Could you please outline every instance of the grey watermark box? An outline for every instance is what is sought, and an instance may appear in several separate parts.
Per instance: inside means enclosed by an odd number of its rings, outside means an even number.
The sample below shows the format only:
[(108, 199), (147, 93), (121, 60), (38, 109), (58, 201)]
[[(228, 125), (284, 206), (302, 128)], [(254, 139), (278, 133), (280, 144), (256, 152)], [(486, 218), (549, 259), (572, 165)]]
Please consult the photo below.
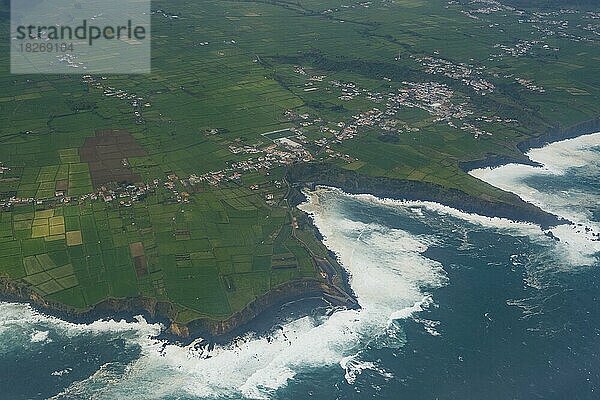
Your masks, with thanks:
[(151, 65), (151, 15), (150, 0), (11, 0), (11, 73), (16, 74), (88, 74), (92, 73), (113, 74), (141, 74), (150, 73)]

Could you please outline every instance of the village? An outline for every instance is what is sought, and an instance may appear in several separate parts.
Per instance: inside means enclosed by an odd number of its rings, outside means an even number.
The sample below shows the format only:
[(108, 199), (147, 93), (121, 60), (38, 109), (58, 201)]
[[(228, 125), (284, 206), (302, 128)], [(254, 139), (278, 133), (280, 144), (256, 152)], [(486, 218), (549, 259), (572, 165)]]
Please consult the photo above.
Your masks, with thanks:
[(465, 85), (470, 87), (482, 95), (493, 92), (495, 88), (494, 84), (482, 78), (484, 67), (475, 67), (464, 63), (456, 64), (444, 59), (432, 57), (421, 57), (415, 59), (424, 67), (426, 72), (433, 75), (443, 75), (452, 79), (461, 81)]
[[(566, 7), (559, 10), (549, 11), (536, 11), (530, 12), (512, 7), (495, 0), (487, 0), (471, 1), (466, 3), (454, 0), (447, 1), (447, 7), (465, 7), (460, 12), (471, 19), (489, 22), (486, 28), (495, 28), (503, 31), (503, 24), (488, 19), (495, 14), (505, 17), (510, 16), (515, 17), (518, 24), (528, 24), (532, 30), (531, 34), (538, 34), (540, 38), (520, 41), (515, 45), (497, 44), (498, 48), (502, 49), (504, 53), (493, 55), (493, 59), (505, 55), (518, 57), (530, 54), (533, 49), (545, 50), (555, 52), (559, 51), (559, 47), (553, 47), (545, 43), (545, 39), (554, 38), (565, 39), (576, 43), (581, 42), (587, 42), (592, 43), (597, 41), (600, 34), (600, 24), (585, 21), (593, 21), (599, 19), (597, 12), (591, 11), (586, 12)], [(579, 17), (577, 23), (572, 22), (573, 17)]]
[[(322, 117), (288, 110), (284, 114), (285, 119), (293, 124), (288, 135), (270, 140), (267, 144), (260, 141), (254, 144), (231, 143), (228, 148), (232, 154), (249, 157), (231, 163), (224, 169), (181, 177), (171, 173), (165, 180), (155, 179), (152, 183), (101, 188), (95, 192), (74, 198), (58, 193), (52, 201), (65, 202), (99, 200), (109, 203), (116, 202), (122, 206), (128, 207), (161, 187), (172, 193), (171, 201), (184, 203), (189, 201), (189, 193), (198, 185), (218, 186), (229, 182), (240, 183), (245, 173), (256, 172), (267, 174), (274, 168), (325, 158), (334, 158), (350, 162), (355, 161), (352, 157), (334, 150), (331, 145), (342, 143), (375, 128), (383, 134), (396, 135), (419, 132), (421, 128), (413, 126), (397, 116), (405, 109), (419, 109), (431, 115), (431, 123), (442, 123), (471, 135), (475, 138), (491, 134), (483, 125), (492, 123), (515, 124), (516, 120), (493, 115), (478, 115), (470, 103), (470, 99), (459, 94), (446, 84), (434, 81), (416, 82), (404, 81), (389, 92), (362, 89), (358, 83), (335, 80), (326, 81), (327, 75), (310, 72), (305, 66), (295, 65), (292, 70), (305, 79), (304, 92), (318, 91), (324, 86), (341, 101), (348, 102), (361, 98), (373, 103), (373, 107), (337, 121), (326, 121)], [(485, 67), (453, 62), (440, 57), (437, 51), (431, 56), (411, 56), (423, 69), (426, 74), (443, 76), (459, 82), (482, 96), (493, 93), (497, 88), (486, 76)], [(106, 97), (125, 101), (131, 109), (135, 123), (144, 124), (143, 110), (153, 105), (142, 96), (103, 83), (108, 78), (83, 75), (83, 81)], [(502, 11), (514, 13), (522, 18), (520, 22), (538, 23), (549, 15), (535, 15), (528, 19), (521, 11), (494, 1), (478, 2), (484, 6), (467, 12), (472, 19)], [(560, 51), (547, 45), (541, 40), (521, 40), (510, 46), (499, 43), (494, 47), (503, 52), (490, 57), (512, 56), (517, 57), (527, 55), (535, 48), (551, 51)], [(502, 76), (532, 91), (545, 94), (545, 89), (531, 80), (510, 75)], [(0, 204), (5, 207), (44, 201), (39, 199), (13, 197)], [(319, 137), (309, 140), (303, 130), (320, 133)], [(154, 13), (170, 19), (179, 18), (157, 9)], [(371, 2), (360, 2), (348, 7), (369, 7)], [(599, 26), (589, 23), (585, 30), (593, 31)], [(591, 20), (600, 19), (599, 15), (590, 14), (585, 17)], [(216, 136), (220, 133), (218, 129), (212, 129), (207, 134)], [(0, 175), (8, 170), (0, 164)], [(447, 5), (458, 5), (456, 1), (450, 1)], [(569, 25), (548, 23), (559, 27)], [(499, 74), (491, 74), (497, 79)]]
[[(447, 85), (437, 82), (401, 82), (401, 88), (387, 92), (372, 91), (361, 88), (358, 83), (333, 80), (326, 83), (340, 101), (351, 101), (361, 97), (377, 105), (346, 120), (330, 122), (320, 117), (287, 109), (283, 116), (296, 126), (289, 128), (289, 134), (269, 140), (266, 144), (261, 141), (251, 145), (234, 142), (227, 147), (232, 154), (249, 157), (231, 163), (224, 169), (181, 177), (171, 173), (164, 179), (155, 179), (148, 183), (116, 185), (104, 185), (94, 192), (76, 197), (69, 196), (63, 191), (57, 191), (55, 197), (50, 199), (20, 198), (14, 196), (3, 201), (0, 205), (4, 209), (23, 204), (58, 203), (83, 203), (87, 201), (101, 201), (128, 207), (162, 188), (171, 193), (168, 202), (186, 203), (190, 201), (190, 193), (195, 192), (198, 185), (217, 186), (228, 183), (242, 184), (242, 175), (252, 172), (259, 172), (267, 175), (274, 168), (326, 158), (333, 158), (349, 162), (356, 161), (353, 157), (334, 150), (331, 145), (355, 138), (354, 137), (376, 127), (381, 133), (398, 134), (419, 132), (420, 128), (414, 127), (396, 117), (404, 109), (420, 109), (432, 116), (432, 123), (443, 123), (477, 137), (491, 134), (480, 126), (484, 123), (517, 123), (515, 119), (504, 119), (498, 116), (477, 116), (466, 98), (459, 97)], [(458, 64), (433, 56), (415, 58), (429, 75), (441, 75), (460, 82), (482, 95), (494, 92), (495, 86), (483, 77), (485, 69), (462, 63)], [(82, 81), (101, 92), (103, 96), (126, 101), (132, 109), (136, 123), (144, 123), (142, 109), (152, 105), (141, 96), (104, 84), (105, 77), (95, 77), (85, 74)], [(306, 68), (296, 65), (293, 72), (306, 78), (305, 88), (316, 91), (325, 82), (326, 75), (308, 73)], [(516, 82), (532, 90), (543, 92), (542, 88), (525, 79), (514, 78)], [(304, 129), (316, 130), (321, 136), (310, 141), (304, 134)], [(206, 135), (219, 135), (219, 129), (208, 130)], [(0, 164), (0, 174), (10, 170)], [(308, 148), (317, 148), (313, 154)]]
[[(274, 168), (312, 160), (313, 156), (298, 142), (288, 138), (280, 138), (265, 146), (240, 146), (230, 145), (229, 150), (234, 154), (260, 155), (248, 159), (231, 163), (229, 167), (216, 171), (212, 171), (199, 175), (195, 174), (181, 178), (173, 173), (168, 174), (165, 179), (155, 179), (148, 183), (128, 183), (103, 185), (94, 192), (76, 196), (70, 196), (63, 190), (57, 190), (54, 196), (49, 198), (20, 197), (12, 196), (6, 199), (0, 199), (0, 209), (9, 210), (16, 206), (24, 205), (83, 204), (89, 201), (99, 201), (124, 207), (130, 207), (134, 204), (142, 201), (149, 195), (155, 193), (161, 188), (171, 194), (164, 200), (169, 203), (188, 203), (190, 199), (190, 193), (197, 191), (196, 186), (204, 184), (215, 187), (230, 182), (241, 184), (242, 174), (250, 172), (260, 172), (269, 176), (269, 170)], [(10, 170), (0, 164), (0, 175)], [(267, 202), (273, 199), (272, 195), (267, 194)]]
[(151, 193), (155, 193), (159, 185), (159, 180), (155, 180), (149, 184), (140, 183), (132, 184), (133, 183), (105, 185), (94, 192), (78, 196), (70, 196), (64, 191), (56, 191), (53, 197), (43, 198), (12, 196), (6, 199), (0, 199), (0, 209), (8, 211), (17, 206), (28, 205), (43, 205), (47, 206), (63, 204), (84, 204), (88, 201), (102, 201), (106, 203), (115, 203), (121, 206), (130, 207), (135, 203), (141, 201)]
[[(402, 82), (401, 88), (390, 92), (376, 92), (360, 88), (357, 83), (333, 80), (329, 82), (331, 88), (339, 91), (338, 99), (342, 101), (351, 101), (360, 97), (380, 105), (352, 116), (350, 120), (329, 123), (320, 118), (311, 118), (307, 115), (294, 115), (290, 113), (286, 116), (297, 121), (300, 128), (315, 127), (321, 132), (334, 137), (319, 139), (315, 143), (320, 146), (352, 139), (369, 128), (378, 128), (383, 133), (399, 134), (420, 131), (396, 117), (404, 109), (420, 109), (431, 115), (433, 123), (446, 123), (451, 127), (465, 131), (477, 138), (483, 135), (492, 135), (481, 127), (481, 123), (499, 122), (504, 123), (515, 123), (517, 120), (502, 118), (496, 115), (486, 116), (477, 116), (469, 103), (468, 99), (457, 96), (453, 90), (443, 83), (435, 82)], [(479, 77), (482, 70), (465, 65), (459, 65), (432, 57), (420, 59), (429, 74), (442, 74), (453, 79), (461, 80), (464, 84), (471, 87), (482, 95), (493, 91), (495, 85)], [(306, 71), (302, 67), (296, 66), (294, 71)]]
[(103, 96), (110, 98), (115, 98), (126, 101), (129, 105), (131, 107), (135, 123), (140, 125), (145, 123), (142, 113), (144, 108), (148, 108), (151, 107), (151, 103), (144, 100), (144, 98), (136, 94), (132, 93), (106, 85), (102, 82), (108, 78), (104, 77), (97, 78), (90, 75), (83, 75), (81, 80), (89, 86), (102, 92)]

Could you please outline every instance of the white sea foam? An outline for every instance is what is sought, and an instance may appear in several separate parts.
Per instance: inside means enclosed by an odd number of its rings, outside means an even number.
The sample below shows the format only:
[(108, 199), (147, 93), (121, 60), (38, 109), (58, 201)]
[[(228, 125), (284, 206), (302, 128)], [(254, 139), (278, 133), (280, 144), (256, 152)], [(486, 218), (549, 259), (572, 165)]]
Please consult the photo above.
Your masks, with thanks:
[(388, 379), (393, 377), (393, 375), (384, 369), (380, 367), (378, 367), (376, 363), (367, 361), (362, 361), (360, 358), (360, 354), (356, 354), (351, 356), (345, 357), (340, 361), (340, 365), (345, 371), (345, 378), (348, 383), (353, 384), (357, 381), (356, 380), (361, 373), (366, 370), (371, 370)]
[[(409, 318), (430, 306), (432, 301), (427, 292), (445, 284), (447, 279), (440, 264), (423, 256), (433, 239), (425, 235), (420, 236), (374, 223), (364, 223), (338, 213), (334, 201), (319, 202), (319, 195), (313, 193), (302, 208), (311, 214), (325, 238), (325, 243), (338, 254), (340, 260), (351, 275), (351, 285), (358, 298), (362, 308), (358, 310), (340, 310), (326, 317), (304, 317), (286, 324), (268, 337), (246, 336), (226, 345), (219, 345), (209, 351), (197, 342), (185, 347), (164, 343), (151, 338), (160, 331), (160, 326), (148, 324), (141, 319), (133, 324), (113, 321), (97, 322), (87, 325), (72, 324), (39, 314), (26, 306), (4, 304), (0, 306), (0, 325), (48, 323), (66, 335), (73, 335), (102, 332), (114, 332), (141, 346), (141, 356), (123, 370), (109, 363), (105, 365), (89, 378), (72, 385), (54, 399), (81, 398), (110, 399), (158, 399), (166, 397), (191, 397), (269, 398), (272, 393), (286, 384), (300, 372), (315, 368), (338, 366), (349, 383), (355, 382), (361, 372), (367, 369), (386, 378), (391, 376), (378, 366), (377, 361), (368, 359), (366, 348), (399, 348), (406, 340), (397, 319)], [(1, 312), (6, 307), (16, 307), (19, 311), (8, 313)]]
[(34, 331), (30, 336), (30, 341), (33, 343), (38, 343), (49, 342), (52, 340), (50, 339), (49, 338), (49, 331)]
[(598, 163), (598, 153), (593, 149), (600, 146), (600, 133), (593, 133), (595, 134), (584, 135), (573, 139), (569, 139), (552, 143), (540, 148), (531, 149), (527, 154), (530, 159), (543, 165), (543, 169), (556, 174), (562, 174), (574, 167), (579, 167), (588, 166)]
[(471, 175), (501, 189), (515, 193), (524, 200), (536, 205), (542, 209), (574, 222), (570, 225), (562, 225), (551, 229), (552, 233), (561, 240), (559, 246), (569, 264), (592, 265), (597, 262), (600, 251), (600, 243), (593, 236), (600, 233), (600, 224), (590, 220), (591, 215), (589, 209), (598, 205), (598, 195), (568, 188), (560, 191), (535, 189), (526, 180), (533, 177), (541, 177), (564, 176), (570, 169), (585, 167), (589, 175), (597, 177), (600, 173), (600, 152), (593, 150), (600, 145), (600, 133), (597, 133), (550, 144), (542, 148), (529, 150), (527, 156), (542, 166), (538, 167), (519, 164), (510, 164), (496, 168), (477, 169), (470, 172)]
[[(467, 222), (498, 231), (511, 232), (519, 232), (523, 234), (540, 234), (540, 227), (534, 223), (518, 222), (506, 218), (496, 217), (488, 217), (473, 213), (464, 212), (438, 203), (426, 201), (408, 201), (385, 198), (381, 198), (368, 194), (359, 194), (357, 195), (346, 195), (361, 200), (371, 202), (378, 205), (388, 206), (400, 209), (405, 209), (409, 210), (423, 219), (428, 217), (422, 213), (423, 208), (441, 215), (447, 215)], [(328, 190), (338, 190), (336, 189), (328, 188)]]
[[(135, 332), (139, 335), (146, 336), (155, 336), (159, 334), (161, 330), (160, 324), (149, 324), (141, 317), (136, 317), (136, 322), (132, 323), (122, 320), (118, 321), (110, 320), (101, 320), (95, 321), (89, 324), (79, 324), (66, 322), (58, 318), (46, 315), (37, 311), (30, 306), (25, 304), (0, 302), (0, 325), (5, 332), (9, 330), (13, 327), (18, 327), (22, 328), (39, 326), (50, 327), (67, 336), (86, 334), (116, 333)], [(32, 337), (40, 337), (49, 333), (44, 331), (33, 331)]]
[[(323, 318), (306, 317), (287, 323), (268, 337), (246, 336), (226, 345), (221, 345), (209, 350), (197, 342), (185, 347), (167, 344), (153, 339), (161, 330), (160, 326), (146, 323), (141, 317), (135, 324), (122, 321), (100, 321), (85, 325), (67, 323), (38, 313), (24, 305), (0, 304), (0, 332), (23, 324), (51, 326), (66, 336), (109, 332), (120, 335), (141, 347), (142, 356), (124, 369), (107, 363), (88, 379), (74, 384), (55, 398), (138, 399), (158, 399), (166, 397), (196, 397), (266, 398), (307, 369), (338, 366), (350, 384), (354, 383), (363, 371), (370, 370), (388, 379), (391, 375), (366, 356), (368, 348), (398, 348), (406, 341), (398, 319), (412, 318), (432, 335), (439, 335), (439, 322), (422, 318), (417, 315), (432, 305), (431, 291), (445, 284), (447, 279), (441, 265), (422, 254), (437, 240), (432, 235), (418, 235), (375, 223), (365, 223), (339, 212), (335, 196), (348, 196), (338, 191), (332, 198), (324, 195), (332, 190), (308, 193), (309, 201), (300, 207), (310, 214), (323, 235), (325, 244), (334, 251), (351, 276), (351, 285), (362, 307), (358, 310), (342, 310)], [(425, 210), (467, 221), (475, 225), (552, 242), (537, 225), (464, 213), (435, 203), (423, 202), (401, 202), (357, 194), (356, 199), (400, 210), (416, 219), (428, 219)], [(549, 173), (557, 174), (574, 164), (560, 161)], [(464, 237), (461, 246), (468, 247), (467, 233), (456, 228), (457, 237)], [(519, 254), (511, 258), (515, 265), (520, 263)], [(565, 227), (553, 230), (558, 237), (564, 237), (560, 230)], [(593, 155), (587, 153), (584, 157), (588, 162)]]
[(72, 368), (66, 368), (64, 369), (55, 371), (50, 374), (53, 376), (58, 376), (60, 377), (69, 374), (71, 371), (72, 373)]

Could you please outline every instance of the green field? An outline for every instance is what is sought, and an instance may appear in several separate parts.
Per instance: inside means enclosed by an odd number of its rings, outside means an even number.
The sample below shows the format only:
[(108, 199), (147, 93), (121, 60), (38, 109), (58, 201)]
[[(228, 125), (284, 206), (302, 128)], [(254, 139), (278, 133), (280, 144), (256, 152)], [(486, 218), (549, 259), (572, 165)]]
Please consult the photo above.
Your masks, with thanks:
[[(7, 168), (0, 175), (0, 204), (14, 197), (24, 201), (4, 207), (0, 219), (0, 276), (23, 282), (43, 297), (84, 312), (104, 300), (143, 296), (172, 304), (178, 314), (175, 321), (185, 323), (199, 318), (226, 319), (272, 289), (287, 282), (309, 278), (321, 279), (311, 256), (326, 253), (309, 226), (294, 226), (300, 212), (288, 206), (285, 157), (299, 144), (305, 152), (295, 162), (330, 163), (364, 175), (429, 182), (463, 191), (475, 197), (504, 201), (506, 194), (463, 173), (458, 163), (496, 154), (519, 157), (517, 143), (557, 127), (567, 127), (600, 115), (600, 36), (580, 27), (595, 22), (584, 8), (575, 13), (555, 13), (524, 24), (525, 16), (509, 11), (481, 13), (469, 2), (407, 0), (340, 3), (326, 0), (155, 1), (152, 23), (152, 75), (133, 76), (10, 76), (7, 41), (0, 43), (0, 165)], [(126, 159), (129, 168), (153, 189), (141, 196), (128, 194), (109, 201), (96, 194), (93, 163), (81, 161), (84, 144), (103, 130), (128, 131), (145, 152)], [(471, 78), (493, 83), (494, 90), (484, 94), (451, 73), (428, 71), (429, 58), (452, 65), (445, 72), (470, 70)], [(128, 100), (105, 94), (109, 86), (143, 99), (139, 109)], [(569, 21), (561, 35), (550, 35), (539, 27), (554, 26), (556, 21)], [(227, 178), (219, 181), (188, 179), (219, 172)], [(357, 128), (351, 137), (340, 136), (348, 126)], [(2, 29), (8, 29), (5, 7), (0, 18)], [(375, 123), (358, 122), (381, 112)], [(514, 56), (510, 49), (526, 49)], [(67, 196), (69, 203), (55, 200)], [(531, 19), (533, 10), (523, 10)]]

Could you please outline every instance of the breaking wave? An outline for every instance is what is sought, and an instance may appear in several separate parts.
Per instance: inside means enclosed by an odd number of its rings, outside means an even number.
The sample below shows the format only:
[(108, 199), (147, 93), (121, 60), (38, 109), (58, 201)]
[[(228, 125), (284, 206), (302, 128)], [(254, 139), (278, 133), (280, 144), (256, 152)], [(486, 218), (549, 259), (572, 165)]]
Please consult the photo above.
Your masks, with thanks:
[(524, 200), (533, 204), (546, 211), (568, 220), (570, 224), (561, 225), (551, 229), (552, 234), (560, 240), (560, 247), (570, 264), (594, 265), (600, 253), (600, 224), (594, 215), (597, 211), (600, 189), (597, 178), (600, 173), (600, 132), (554, 143), (544, 147), (530, 150), (527, 154), (531, 160), (541, 165), (537, 167), (520, 164), (510, 164), (495, 168), (476, 169), (470, 172), (471, 175), (501, 189), (517, 194)]
[[(161, 331), (160, 325), (150, 324), (140, 318), (136, 323), (100, 321), (87, 325), (72, 324), (43, 315), (24, 305), (1, 304), (0, 329), (13, 329), (17, 326), (29, 326), (28, 339), (40, 342), (56, 336), (87, 335), (109, 331), (140, 347), (140, 356), (126, 365), (113, 362), (105, 363), (86, 379), (74, 382), (52, 399), (94, 398), (103, 399), (237, 398), (271, 398), (300, 373), (321, 368), (335, 368), (352, 385), (366, 369), (386, 379), (393, 376), (378, 365), (377, 360), (369, 358), (367, 350), (373, 348), (400, 348), (406, 341), (399, 320), (408, 318), (428, 308), (432, 303), (431, 291), (445, 284), (447, 279), (440, 264), (422, 255), (435, 240), (432, 235), (417, 235), (383, 224), (362, 222), (348, 214), (341, 214), (334, 196), (324, 201), (321, 193), (308, 193), (309, 201), (300, 207), (312, 216), (324, 237), (326, 245), (336, 253), (350, 275), (351, 285), (361, 306), (359, 310), (333, 310), (328, 316), (307, 316), (284, 324), (270, 334), (262, 336), (248, 334), (224, 345), (208, 345), (200, 339), (188, 346), (181, 346), (154, 339)], [(415, 318), (425, 331), (435, 334), (435, 322)], [(53, 372), (58, 376), (69, 373), (68, 369)], [(6, 313), (5, 308), (19, 311)]]
[[(537, 225), (464, 213), (435, 203), (387, 200), (368, 195), (348, 195), (338, 190), (323, 188), (307, 193), (308, 201), (299, 207), (312, 217), (328, 248), (334, 251), (350, 276), (350, 284), (361, 306), (359, 310), (332, 310), (326, 315), (308, 316), (284, 323), (268, 334), (258, 335), (250, 333), (227, 344), (211, 345), (200, 339), (186, 347), (155, 339), (163, 329), (160, 325), (147, 323), (141, 316), (135, 322), (117, 321), (97, 321), (90, 324), (74, 324), (41, 314), (27, 305), (0, 302), (0, 351), (5, 352), (28, 348), (38, 351), (45, 346), (57, 346), (82, 337), (93, 344), (109, 334), (127, 344), (117, 349), (134, 347), (138, 350), (130, 359), (106, 359), (88, 374), (77, 379), (69, 378), (78, 372), (76, 365), (61, 365), (47, 372), (52, 379), (72, 379), (54, 399), (119, 399), (278, 398), (280, 390), (304, 373), (324, 369), (334, 371), (350, 385), (357, 385), (365, 370), (385, 380), (394, 379), (393, 373), (382, 365), (371, 350), (402, 348), (408, 339), (403, 330), (403, 320), (410, 318), (431, 336), (443, 335), (443, 323), (426, 319), (426, 309), (435, 306), (435, 290), (447, 284), (448, 278), (441, 264), (428, 256), (428, 251), (438, 246), (471, 252), (485, 251), (469, 238), (473, 231), (492, 231), (516, 237), (526, 237), (542, 246), (535, 254), (514, 254), (509, 258), (513, 266), (538, 264), (546, 268), (551, 262), (532, 262), (529, 258), (554, 256), (568, 262), (553, 262), (557, 265), (583, 265), (591, 263), (599, 250), (593, 234), (600, 231), (591, 214), (599, 193), (580, 195), (574, 189), (548, 190), (533, 180), (536, 176), (566, 178), (573, 168), (596, 168), (590, 176), (598, 175), (598, 152), (591, 148), (599, 144), (600, 136), (593, 135), (531, 151), (529, 157), (545, 166), (538, 168), (512, 164), (492, 170), (473, 170), (473, 175), (503, 189), (512, 191), (542, 208), (571, 220), (574, 224), (555, 228), (551, 231), (561, 242), (554, 241)], [(528, 274), (526, 285), (534, 288), (543, 284), (544, 275)]]

